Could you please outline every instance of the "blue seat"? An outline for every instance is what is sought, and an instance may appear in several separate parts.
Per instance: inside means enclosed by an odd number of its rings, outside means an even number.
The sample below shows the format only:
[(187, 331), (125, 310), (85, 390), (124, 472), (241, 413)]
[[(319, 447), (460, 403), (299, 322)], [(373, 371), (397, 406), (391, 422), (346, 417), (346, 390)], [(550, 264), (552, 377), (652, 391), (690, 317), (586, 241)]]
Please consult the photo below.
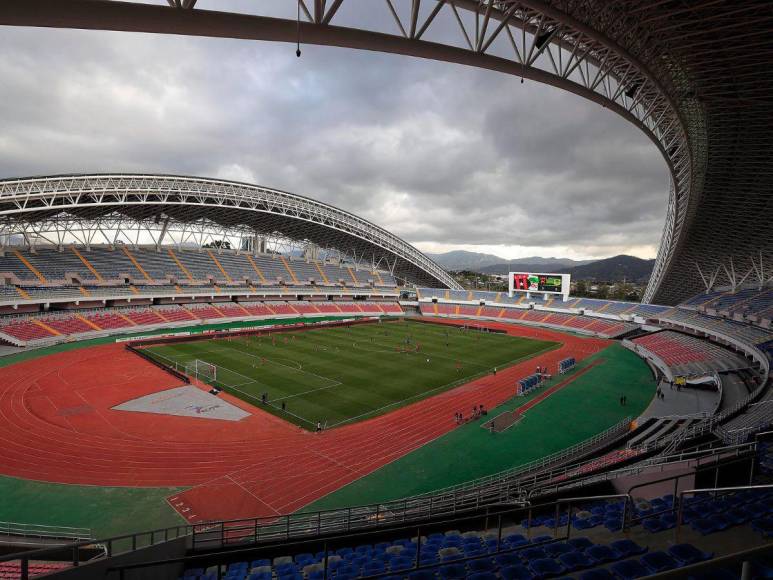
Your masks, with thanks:
[(524, 545), (530, 542), (521, 534), (508, 534), (504, 539), (505, 544), (511, 547), (516, 547)]
[(629, 539), (622, 539), (620, 540), (614, 541), (609, 545), (619, 553), (621, 557), (626, 558), (633, 556), (644, 554), (647, 550), (647, 548), (640, 546), (631, 540)]
[(311, 564), (315, 563), (317, 560), (313, 554), (309, 553), (302, 553), (295, 556), (294, 560), (298, 565), (302, 567)]
[(757, 501), (748, 504), (748, 507), (755, 511), (758, 514), (762, 516), (771, 514), (773, 511), (770, 504), (773, 502), (763, 502)]
[(575, 551), (574, 547), (569, 544), (562, 542), (546, 545), (545, 550), (551, 557), (556, 558), (560, 555)]
[(438, 574), (440, 578), (451, 580), (460, 580), (465, 579), (467, 574), (465, 566), (461, 564), (452, 564), (441, 566), (438, 570)]
[(615, 550), (608, 546), (604, 545), (595, 545), (586, 549), (585, 552), (589, 558), (598, 563), (603, 563), (615, 561), (621, 558)]
[(580, 580), (614, 580), (613, 575), (606, 569), (601, 568), (584, 572), (579, 576)]
[(614, 516), (616, 517), (609, 518), (609, 517), (605, 518), (603, 523), (606, 528), (610, 531), (614, 532), (622, 530), (622, 516)]
[(487, 554), (487, 550), (479, 546), (474, 546), (472, 547), (465, 547), (464, 550), (465, 557), (478, 557), (483, 556)]
[(544, 578), (542, 577), (556, 576), (565, 572), (564, 566), (559, 562), (551, 558), (544, 558), (530, 561), (529, 566), (536, 577)]
[(435, 580), (435, 572), (432, 570), (419, 570), (411, 572), (408, 576), (409, 580)]
[(646, 530), (651, 533), (656, 533), (662, 531), (663, 529), (660, 519), (656, 517), (652, 517), (642, 521), (642, 527)]
[(351, 547), (344, 547), (346, 548), (341, 548), (335, 551), (335, 554), (344, 557), (351, 555), (355, 552), (354, 551)]
[(491, 559), (487, 558), (480, 558), (482, 559), (473, 560), (468, 563), (468, 568), (470, 572), (486, 572), (494, 570), (495, 567)]
[(271, 566), (272, 564), (271, 560), (267, 559), (255, 559), (257, 560), (253, 560), (250, 564), (250, 568), (253, 568), (265, 566)]
[(611, 564), (611, 569), (620, 580), (632, 580), (650, 575), (647, 568), (635, 559), (622, 561)]
[(603, 524), (605, 518), (603, 516), (599, 515), (593, 515), (588, 521), (590, 526), (593, 527), (599, 526), (599, 525)]
[(467, 576), (467, 580), (499, 580), (497, 576), (492, 572), (481, 572), (473, 573)]
[(375, 560), (371, 560), (365, 564), (362, 568), (362, 573), (367, 576), (371, 575), (375, 575), (382, 574), (386, 572), (386, 567), (383, 561)]
[(707, 535), (719, 530), (715, 528), (713, 520), (708, 518), (698, 518), (690, 521), (690, 525), (692, 529), (703, 535)]
[(236, 562), (229, 564), (227, 568), (227, 572), (229, 572), (233, 569), (247, 569), (249, 565), (248, 566), (248, 562), (244, 561), (239, 561), (241, 562)]
[(667, 512), (660, 516), (661, 529), (666, 530), (673, 529), (676, 525), (677, 521), (677, 517), (673, 512)]
[(580, 530), (590, 529), (598, 525), (593, 522), (592, 518), (578, 518), (574, 521), (573, 525), (575, 529)]
[(349, 576), (354, 577), (358, 576), (360, 571), (360, 567), (349, 564), (344, 565), (339, 567), (336, 571), (336, 577), (340, 578), (343, 576)]
[(414, 563), (411, 558), (403, 557), (399, 557), (392, 560), (390, 566), (390, 571), (395, 572), (407, 571), (413, 568)]
[(503, 568), (509, 566), (519, 565), (521, 563), (521, 559), (517, 553), (504, 553), (493, 557), (498, 567)]
[(661, 551), (654, 551), (646, 554), (642, 556), (640, 561), (647, 569), (650, 573), (655, 574), (678, 568), (679, 564), (673, 557), (666, 553)]
[(550, 535), (539, 535), (532, 539), (530, 543), (537, 544), (548, 542), (551, 542), (554, 538)]
[(261, 573), (253, 573), (247, 576), (247, 580), (272, 580), (273, 576), (271, 572), (263, 572)]
[(527, 567), (520, 565), (515, 565), (509, 566), (500, 569), (500, 575), (503, 580), (533, 580), (534, 577), (532, 573)]
[(422, 566), (426, 566), (438, 564), (440, 560), (437, 554), (422, 554), (420, 558), (420, 563)]
[(713, 553), (705, 552), (688, 543), (683, 543), (672, 546), (668, 548), (668, 553), (682, 565), (688, 565), (697, 563), (711, 559), (713, 557)]
[(584, 550), (594, 545), (593, 542), (586, 537), (580, 537), (572, 538), (566, 541), (576, 550)]
[(590, 559), (587, 555), (581, 552), (574, 551), (559, 556), (558, 559), (563, 565), (567, 572), (571, 572), (586, 568), (589, 568), (595, 565), (594, 561)]
[(279, 564), (275, 566), (275, 570), (278, 575), (288, 575), (296, 573), (298, 571), (297, 566), (293, 563), (282, 563), (284, 564)]
[(545, 550), (538, 547), (528, 548), (521, 551), (520, 554), (523, 559), (529, 561), (541, 559), (545, 559), (549, 557)]
[(316, 570), (311, 572), (306, 575), (306, 580), (323, 580), (324, 576), (324, 572), (321, 570)]
[(758, 533), (762, 534), (765, 537), (769, 537), (773, 536), (773, 517), (765, 517), (752, 521), (752, 529)]
[(204, 575), (204, 569), (202, 568), (195, 568), (191, 569), (185, 570), (183, 577), (186, 578), (192, 577), (196, 577)]

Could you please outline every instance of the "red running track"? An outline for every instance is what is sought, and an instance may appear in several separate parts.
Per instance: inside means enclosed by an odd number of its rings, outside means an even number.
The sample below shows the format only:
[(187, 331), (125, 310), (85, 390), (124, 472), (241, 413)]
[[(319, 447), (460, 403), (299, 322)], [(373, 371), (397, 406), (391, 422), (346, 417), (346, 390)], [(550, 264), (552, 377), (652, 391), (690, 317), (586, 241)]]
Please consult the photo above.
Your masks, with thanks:
[[(376, 418), (317, 434), (305, 431), (224, 393), (220, 395), (252, 414), (239, 422), (116, 411), (112, 407), (128, 400), (180, 385), (174, 377), (115, 344), (65, 352), (0, 368), (0, 473), (10, 476), (57, 483), (143, 487), (176, 486), (191, 488), (168, 500), (190, 522), (290, 513), (406, 454), (456, 427), (454, 413), (482, 403), (491, 410), (512, 396), (516, 380), (534, 372), (537, 365), (555, 369), (559, 360), (572, 356), (581, 360), (610, 344), (608, 340), (577, 337), (549, 330), (488, 321), (485, 326), (500, 328), (513, 335), (561, 342), (562, 346), (514, 366)], [(471, 324), (467, 321), (437, 321), (444, 324)]]

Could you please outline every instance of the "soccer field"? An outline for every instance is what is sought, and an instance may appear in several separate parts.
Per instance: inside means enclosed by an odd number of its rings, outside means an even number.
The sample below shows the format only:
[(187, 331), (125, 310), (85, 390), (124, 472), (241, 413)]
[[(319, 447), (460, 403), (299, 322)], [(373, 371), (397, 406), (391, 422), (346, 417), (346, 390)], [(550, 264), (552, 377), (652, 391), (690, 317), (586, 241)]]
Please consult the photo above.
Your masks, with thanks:
[[(197, 360), (217, 366), (216, 379), (206, 381), (224, 388), (228, 392), (306, 429), (313, 430), (318, 421), (329, 428), (383, 414), (404, 405), (441, 392), (489, 372), (495, 367), (503, 368), (554, 347), (558, 343), (407, 321), (388, 322), (323, 328), (258, 336), (227, 337), (147, 347), (146, 351), (159, 361), (190, 367)], [(268, 404), (261, 403), (261, 393), (268, 393)], [(200, 369), (209, 366), (199, 363)]]

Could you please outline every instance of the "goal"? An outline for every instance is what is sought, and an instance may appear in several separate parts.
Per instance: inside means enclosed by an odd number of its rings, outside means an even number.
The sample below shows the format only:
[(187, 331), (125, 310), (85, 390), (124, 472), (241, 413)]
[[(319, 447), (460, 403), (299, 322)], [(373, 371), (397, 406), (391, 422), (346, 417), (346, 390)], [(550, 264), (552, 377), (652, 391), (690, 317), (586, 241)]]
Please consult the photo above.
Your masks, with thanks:
[(192, 376), (197, 379), (200, 379), (209, 382), (217, 381), (217, 365), (198, 359), (196, 359), (185, 365), (185, 371), (187, 375)]

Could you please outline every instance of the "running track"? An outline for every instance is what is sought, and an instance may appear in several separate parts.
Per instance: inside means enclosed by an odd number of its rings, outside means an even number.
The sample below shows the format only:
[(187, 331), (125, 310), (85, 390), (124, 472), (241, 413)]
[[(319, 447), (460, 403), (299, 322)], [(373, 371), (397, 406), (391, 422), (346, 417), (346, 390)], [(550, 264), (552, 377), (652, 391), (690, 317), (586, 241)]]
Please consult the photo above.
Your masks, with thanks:
[[(0, 368), (0, 472), (5, 475), (48, 482), (110, 486), (178, 486), (191, 488), (168, 499), (170, 504), (190, 522), (290, 513), (408, 453), (455, 428), (454, 413), (482, 403), (491, 410), (513, 395), (515, 381), (533, 372), (538, 365), (556, 369), (558, 361), (573, 355), (579, 361), (607, 346), (610, 341), (594, 338), (581, 338), (549, 330), (488, 321), (485, 326), (500, 328), (512, 335), (558, 341), (561, 347), (499, 372), (375, 418), (319, 434), (306, 432), (224, 393), (220, 395), (253, 415), (237, 422), (114, 411), (112, 406), (148, 394), (180, 385), (178, 380), (115, 343), (61, 353)], [(456, 325), (470, 321), (436, 320), (440, 323)]]

